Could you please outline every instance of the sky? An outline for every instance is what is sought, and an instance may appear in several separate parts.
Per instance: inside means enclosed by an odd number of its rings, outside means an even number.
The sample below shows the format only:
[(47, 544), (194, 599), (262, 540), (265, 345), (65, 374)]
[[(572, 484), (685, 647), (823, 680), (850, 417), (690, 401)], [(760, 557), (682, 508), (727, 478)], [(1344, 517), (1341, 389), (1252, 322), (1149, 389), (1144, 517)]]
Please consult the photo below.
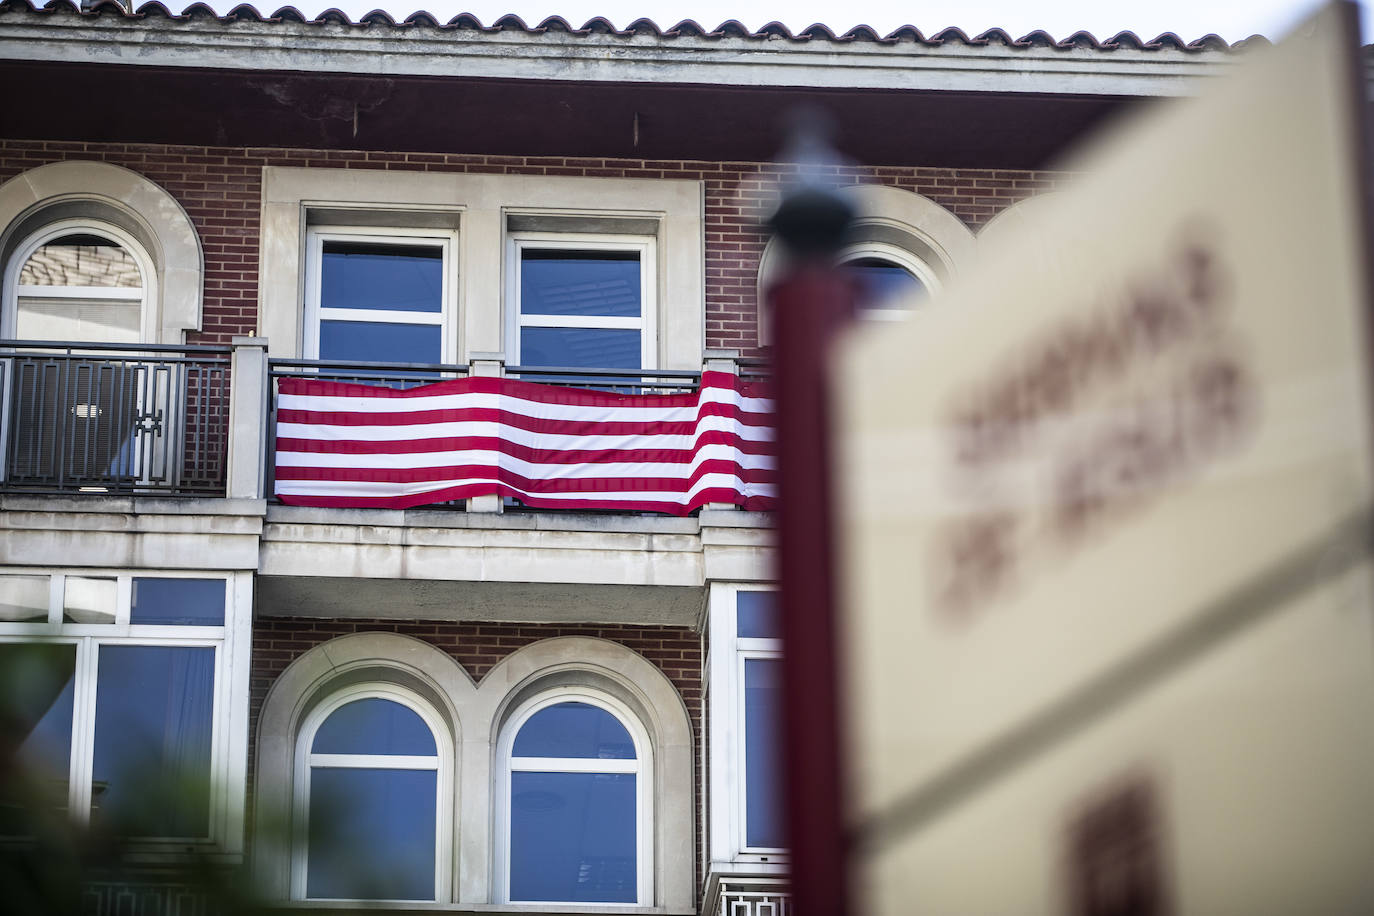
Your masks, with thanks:
[[(1257, 33), (1277, 40), (1314, 5), (1313, 0), (1031, 0), (731, 0), (455, 0), (300, 0), (292, 4), (309, 17), (335, 6), (354, 18), (380, 7), (399, 20), (422, 7), (444, 22), (461, 12), (470, 12), (489, 25), (505, 13), (515, 13), (531, 26), (550, 15), (560, 15), (576, 27), (599, 14), (621, 28), (640, 17), (648, 17), (664, 28), (689, 17), (709, 29), (728, 19), (736, 19), (752, 30), (777, 19), (795, 31), (820, 21), (839, 34), (862, 22), (885, 34), (907, 23), (930, 35), (951, 25), (973, 34), (998, 26), (1017, 36), (1040, 28), (1061, 39), (1082, 28), (1103, 39), (1128, 29), (1147, 39), (1170, 30), (1188, 42), (1212, 32), (1232, 42)], [(291, 0), (251, 0), (262, 12), (269, 12)], [(215, 9), (224, 13), (240, 0), (210, 0)], [(1374, 0), (1361, 0), (1362, 15), (1369, 21)], [(1365, 22), (1364, 42), (1374, 42), (1374, 30)]]

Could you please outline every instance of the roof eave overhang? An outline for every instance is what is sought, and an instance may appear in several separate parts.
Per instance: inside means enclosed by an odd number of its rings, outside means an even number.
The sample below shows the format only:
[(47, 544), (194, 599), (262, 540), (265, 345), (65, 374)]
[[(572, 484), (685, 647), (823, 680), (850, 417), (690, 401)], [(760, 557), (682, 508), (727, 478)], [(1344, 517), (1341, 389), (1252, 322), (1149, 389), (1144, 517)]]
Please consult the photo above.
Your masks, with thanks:
[(489, 78), (583, 82), (666, 82), (689, 85), (831, 89), (918, 89), (930, 91), (1059, 94), (1122, 97), (1178, 96), (1191, 93), (1194, 79), (1221, 71), (1242, 55), (1224, 51), (1170, 49), (1018, 47), (992, 42), (979, 46), (962, 43), (800, 41), (768, 36), (738, 37), (584, 34), (506, 30), (491, 32), (328, 22), (226, 22), (204, 16), (178, 21), (156, 18), (130, 19), (50, 13), (0, 15), (0, 59), (161, 67), (310, 72), (383, 76)]
[(29, 88), (10, 95), (0, 134), (22, 138), (398, 152), (687, 160), (765, 161), (778, 155), (789, 111), (800, 106), (823, 110), (833, 119), (841, 152), (863, 165), (1038, 169), (1050, 164), (1076, 139), (1139, 100), (1191, 93), (1199, 79), (1221, 71), (1238, 56), (1224, 51), (1014, 47), (998, 44), (800, 41), (783, 38), (499, 31), (375, 25), (86, 16), (61, 12), (0, 14), (0, 77)]

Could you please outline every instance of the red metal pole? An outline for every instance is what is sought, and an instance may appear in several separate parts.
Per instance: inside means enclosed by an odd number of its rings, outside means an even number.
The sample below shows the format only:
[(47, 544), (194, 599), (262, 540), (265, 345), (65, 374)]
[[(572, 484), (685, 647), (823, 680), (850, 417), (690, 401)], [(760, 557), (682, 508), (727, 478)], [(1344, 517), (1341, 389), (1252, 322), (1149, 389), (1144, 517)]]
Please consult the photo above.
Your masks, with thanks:
[(835, 329), (853, 313), (854, 283), (833, 267), (828, 253), (816, 251), (769, 291), (773, 317), (775, 402), (779, 472), (778, 540), (784, 700), (782, 730), (786, 764), (784, 777), (793, 902), (795, 916), (844, 916), (852, 907), (846, 872), (847, 855), (843, 817), (843, 782), (832, 559), (831, 456), (829, 444), (830, 396), (826, 355)]

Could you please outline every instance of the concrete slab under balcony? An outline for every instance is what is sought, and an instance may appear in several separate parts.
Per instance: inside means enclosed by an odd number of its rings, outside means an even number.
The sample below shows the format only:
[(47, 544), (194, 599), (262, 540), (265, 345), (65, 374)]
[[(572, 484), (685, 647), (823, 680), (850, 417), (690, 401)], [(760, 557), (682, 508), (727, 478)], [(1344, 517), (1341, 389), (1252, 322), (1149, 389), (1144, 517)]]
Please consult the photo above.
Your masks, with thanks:
[(554, 512), (475, 513), (427, 509), (396, 510), (330, 509), (269, 506), (262, 536), (257, 609), (264, 616), (358, 617), (539, 622), (603, 622), (697, 626), (701, 614), (706, 584), (714, 579), (763, 580), (771, 573), (771, 554), (766, 516), (729, 510), (704, 510), (699, 518)]

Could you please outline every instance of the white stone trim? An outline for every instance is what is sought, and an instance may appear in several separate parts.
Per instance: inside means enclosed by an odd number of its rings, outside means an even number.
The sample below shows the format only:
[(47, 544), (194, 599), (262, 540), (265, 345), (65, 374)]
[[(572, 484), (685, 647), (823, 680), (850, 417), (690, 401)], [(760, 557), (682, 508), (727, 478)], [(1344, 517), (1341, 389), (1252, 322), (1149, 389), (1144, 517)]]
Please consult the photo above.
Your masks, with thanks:
[[(313, 707), (352, 683), (396, 683), (421, 696), (450, 726), (456, 748), (453, 857), (453, 903), (486, 905), (497, 898), (492, 855), (495, 841), (494, 796), (498, 741), (511, 713), (534, 696), (567, 686), (593, 690), (621, 703), (642, 729), (652, 750), (652, 764), (643, 781), (652, 783), (653, 906), (675, 912), (692, 911), (694, 842), (692, 731), (686, 707), (670, 680), (648, 660), (619, 643), (588, 637), (560, 637), (538, 641), (516, 650), (492, 668), (477, 687), (453, 657), (418, 639), (388, 633), (363, 633), (339, 637), (308, 650), (286, 668), (270, 689), (259, 718), (255, 791), (254, 875), (267, 899), (286, 900), (291, 896), (290, 849), (283, 836), (281, 812), (291, 812), (297, 737)], [(648, 907), (611, 907), (616, 912), (638, 912)]]
[(259, 334), (268, 338), (271, 357), (296, 357), (302, 355), (305, 290), (304, 253), (309, 212), (335, 209), (385, 212), (396, 225), (405, 226), (407, 213), (416, 221), (445, 213), (458, 220), (457, 262), (458, 360), (463, 363), (478, 354), (506, 353), (509, 301), (504, 262), (509, 256), (505, 216), (511, 212), (556, 216), (651, 220), (657, 227), (654, 266), (658, 369), (699, 369), (705, 338), (703, 182), (690, 180), (631, 179), (273, 167), (264, 167), (259, 292)]
[[(977, 241), (972, 231), (954, 214), (936, 202), (922, 195), (885, 185), (852, 185), (834, 189), (837, 194), (852, 206), (855, 214), (849, 241), (841, 256), (845, 261), (861, 255), (870, 241), (899, 246), (907, 252), (906, 266), (922, 265), (916, 272), (924, 280), (935, 279), (937, 287), (948, 284), (962, 271), (971, 267), (977, 257)], [(766, 306), (767, 291), (786, 268), (787, 256), (780, 241), (775, 237), (769, 240), (760, 257), (756, 287), (760, 344), (770, 341), (768, 310)]]
[(1025, 198), (999, 212), (979, 230), (977, 237), (980, 253), (985, 251), (991, 246), (996, 247), (1005, 244), (1005, 238), (1014, 238), (1017, 233), (1023, 231), (1028, 224), (1032, 224), (1045, 212), (1054, 209), (1056, 201), (1061, 199), (1063, 192), (1049, 191)]
[(0, 185), (0, 253), (7, 261), (21, 242), (50, 223), (65, 219), (90, 220), (113, 224), (134, 237), (152, 260), (156, 278), (144, 286), (153, 293), (146, 304), (152, 343), (181, 344), (187, 331), (201, 328), (203, 257), (199, 237), (188, 215), (175, 198), (148, 178), (123, 167), (97, 161), (67, 160), (29, 169)]

